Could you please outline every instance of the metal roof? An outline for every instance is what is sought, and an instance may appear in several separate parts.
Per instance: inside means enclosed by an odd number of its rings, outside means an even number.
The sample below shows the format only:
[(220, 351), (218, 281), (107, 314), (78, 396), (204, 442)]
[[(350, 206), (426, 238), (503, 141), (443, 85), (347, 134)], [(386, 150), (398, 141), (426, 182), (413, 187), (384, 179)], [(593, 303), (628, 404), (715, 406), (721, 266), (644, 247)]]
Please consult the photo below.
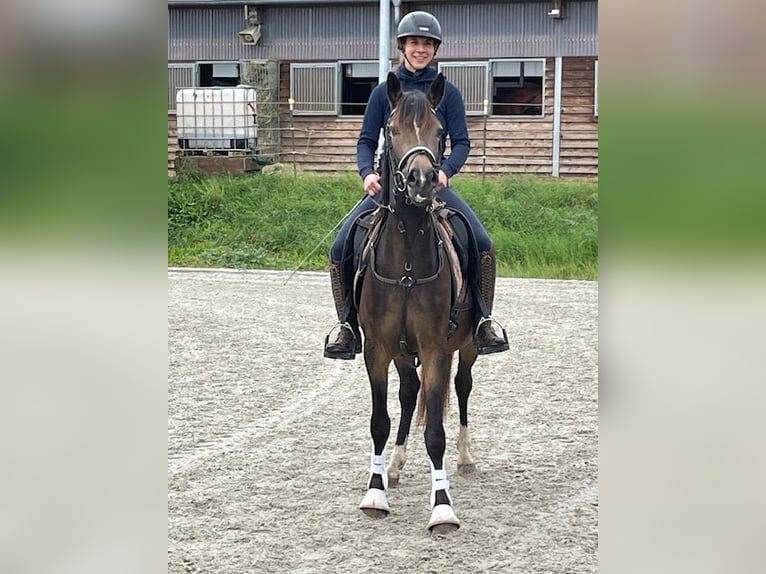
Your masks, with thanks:
[[(337, 5), (379, 4), (380, 0), (327, 0), (323, 1), (311, 0), (168, 0), (168, 5), (175, 6), (214, 6), (241, 5), (264, 6), (268, 5), (279, 6), (302, 5), (319, 7)], [(552, 0), (496, 0), (490, 3), (501, 4), (531, 2), (549, 2)], [(428, 4), (436, 4), (459, 3), (465, 0), (428, 0)], [(422, 3), (423, 0), (399, 0), (401, 4), (416, 3)], [(487, 2), (476, 2), (476, 4), (482, 4)]]
[[(211, 60), (255, 60), (276, 59), (293, 61), (346, 60), (378, 60), (378, 9), (374, 2), (355, 1), (346, 5), (329, 6), (285, 5), (267, 9), (260, 43), (256, 45), (244, 45), (238, 40), (244, 21), (241, 6), (174, 6), (169, 9), (168, 62)], [(442, 21), (450, 23), (439, 53), (440, 60), (566, 56), (595, 56), (598, 52), (598, 4), (595, 0), (571, 2), (567, 5), (567, 18), (553, 20), (547, 16), (547, 5), (534, 2), (437, 2), (425, 0), (418, 3), (418, 7), (431, 12)]]

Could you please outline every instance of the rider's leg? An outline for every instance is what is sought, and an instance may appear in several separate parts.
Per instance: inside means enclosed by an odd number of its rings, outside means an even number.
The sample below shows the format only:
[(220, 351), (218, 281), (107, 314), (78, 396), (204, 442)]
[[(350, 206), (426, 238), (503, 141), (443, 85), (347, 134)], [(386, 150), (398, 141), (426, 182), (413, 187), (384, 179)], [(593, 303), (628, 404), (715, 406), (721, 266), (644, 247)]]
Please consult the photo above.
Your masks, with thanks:
[(351, 301), (350, 291), (345, 284), (340, 262), (331, 262), (330, 267), (331, 286), (336, 310), (340, 323), (335, 341), (325, 343), (324, 356), (329, 358), (350, 360), (355, 358), (355, 354), (361, 351), (361, 339), (355, 310)]
[(492, 323), (492, 315), (496, 278), (496, 261), (494, 244), (489, 250), (480, 252), (479, 271), (479, 289), (486, 306), (488, 315), (484, 319), (490, 319), (480, 323), (476, 333), (476, 345), (479, 354), (488, 354), (505, 351), (510, 348), (505, 333), (499, 333)]
[(324, 357), (336, 359), (354, 359), (356, 353), (361, 352), (361, 341), (356, 310), (351, 299), (351, 288), (343, 274), (344, 257), (349, 257), (354, 254), (344, 254), (346, 240), (352, 227), (359, 215), (374, 208), (375, 204), (371, 197), (366, 197), (351, 213), (338, 233), (330, 251), (330, 275), (333, 297), (340, 325), (335, 341), (325, 344)]
[(479, 253), (479, 268), (477, 272), (478, 277), (471, 278), (477, 282), (478, 291), (483, 299), (486, 310), (480, 322), (475, 336), (476, 344), (479, 354), (487, 354), (505, 351), (509, 349), (507, 337), (496, 329), (491, 314), (493, 306), (496, 276), (496, 262), (494, 245), (481, 221), (472, 209), (453, 189), (448, 187), (441, 191), (438, 197), (450, 207), (459, 211), (466, 217), (473, 231)]

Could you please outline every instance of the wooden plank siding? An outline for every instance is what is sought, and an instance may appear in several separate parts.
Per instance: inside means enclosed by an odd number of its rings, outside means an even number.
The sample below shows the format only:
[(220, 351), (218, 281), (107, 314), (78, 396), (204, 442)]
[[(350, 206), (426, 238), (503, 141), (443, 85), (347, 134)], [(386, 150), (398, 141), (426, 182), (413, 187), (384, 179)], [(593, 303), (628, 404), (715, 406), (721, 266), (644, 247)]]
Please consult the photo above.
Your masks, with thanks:
[[(480, 116), (468, 116), (468, 127), (472, 145), (471, 153), (461, 173), (499, 175), (514, 173), (552, 174), (555, 58), (547, 58), (544, 94), (545, 116), (541, 118), (519, 118), (489, 117), (486, 121), (486, 146), (485, 141), (485, 119)], [(356, 172), (356, 143), (362, 121), (360, 116), (351, 117), (291, 115), (286, 103), (290, 95), (290, 63), (282, 61), (280, 65), (279, 100), (279, 149), (277, 161), (288, 164), (295, 163), (299, 169), (316, 172)], [(598, 117), (594, 115), (595, 57), (564, 57), (562, 63), (562, 100), (560, 152), (560, 176), (594, 178), (598, 176)], [(168, 172), (172, 174), (177, 148), (174, 114), (168, 114)]]
[[(361, 116), (351, 117), (342, 117), (318, 115), (291, 115), (288, 106), (280, 105), (280, 154), (279, 161), (290, 164), (294, 162), (297, 167), (306, 171), (323, 172), (356, 171), (356, 144), (362, 121)], [(279, 102), (287, 102), (290, 96), (290, 62), (282, 61), (280, 65)]]
[(168, 175), (172, 177), (175, 173), (175, 161), (178, 151), (177, 128), (177, 121), (175, 112), (168, 112)]
[(498, 116), (486, 118), (486, 128), (484, 116), (468, 116), (469, 135), (472, 143), (471, 153), (461, 173), (480, 174), (485, 173), (491, 176), (501, 176), (513, 173), (530, 173), (550, 176), (552, 172), (553, 132), (554, 73), (554, 62), (552, 58), (548, 58), (545, 65), (546, 73), (543, 92), (544, 116), (539, 118), (514, 118)]
[(560, 176), (597, 177), (598, 173), (598, 117), (594, 114), (595, 94), (595, 58), (571, 57), (562, 59), (562, 101), (560, 155)]

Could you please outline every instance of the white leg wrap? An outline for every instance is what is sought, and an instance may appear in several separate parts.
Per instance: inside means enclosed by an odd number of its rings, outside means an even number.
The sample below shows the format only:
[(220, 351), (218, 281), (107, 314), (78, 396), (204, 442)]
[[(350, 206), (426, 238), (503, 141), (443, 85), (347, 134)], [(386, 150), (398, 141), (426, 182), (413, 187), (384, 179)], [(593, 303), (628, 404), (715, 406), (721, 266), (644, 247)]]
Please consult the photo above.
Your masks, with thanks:
[(369, 479), (371, 479), (373, 474), (377, 474), (381, 475), (383, 483), (384, 489), (387, 490), (388, 488), (388, 475), (386, 470), (385, 459), (385, 454), (375, 455), (373, 450), (373, 452), (371, 455), (370, 476), (368, 480), (368, 487), (369, 485)]
[(431, 464), (432, 488), (430, 499), (432, 509), (435, 505), (436, 490), (444, 490), (451, 506), (452, 504), (452, 500), (449, 494), (449, 488), (450, 484), (447, 476), (447, 472), (446, 468), (438, 470), (434, 469), (433, 464)]

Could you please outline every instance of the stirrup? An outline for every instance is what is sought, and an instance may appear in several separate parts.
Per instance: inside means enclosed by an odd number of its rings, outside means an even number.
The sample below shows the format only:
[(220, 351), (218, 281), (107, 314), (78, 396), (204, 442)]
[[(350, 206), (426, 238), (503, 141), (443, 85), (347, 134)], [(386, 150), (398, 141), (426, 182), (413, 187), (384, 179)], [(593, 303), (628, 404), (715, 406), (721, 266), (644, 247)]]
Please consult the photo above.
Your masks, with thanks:
[[(351, 360), (355, 359), (355, 355), (361, 351), (361, 340), (356, 334), (349, 322), (338, 322), (327, 332), (324, 342), (324, 349), (323, 356), (329, 358), (336, 359)], [(349, 331), (352, 337), (351, 351), (328, 351), (329, 337), (336, 328), (345, 329)]]
[[(474, 334), (474, 343), (477, 349), (478, 354), (483, 355), (507, 351), (510, 349), (507, 333), (501, 322), (490, 316), (488, 317), (482, 317), (478, 322)], [(492, 322), (497, 324), (501, 329), (503, 337), (503, 343), (502, 343), (480, 347), (477, 340), (479, 329), (485, 322)]]

